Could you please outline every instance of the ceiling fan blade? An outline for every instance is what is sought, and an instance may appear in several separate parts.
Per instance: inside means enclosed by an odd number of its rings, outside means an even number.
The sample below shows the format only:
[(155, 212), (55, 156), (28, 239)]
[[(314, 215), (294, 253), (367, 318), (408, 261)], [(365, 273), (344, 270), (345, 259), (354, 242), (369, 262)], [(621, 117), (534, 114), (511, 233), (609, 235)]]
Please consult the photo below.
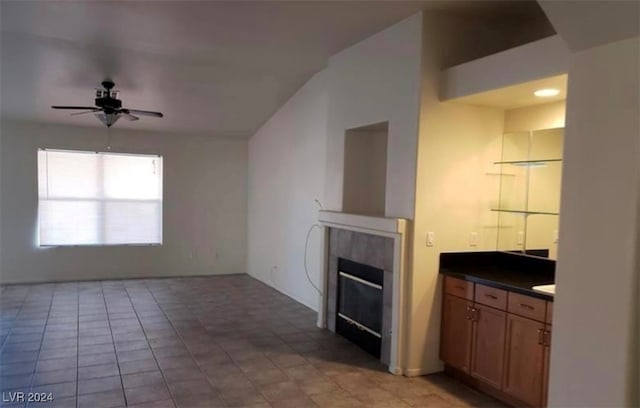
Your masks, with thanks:
[(139, 117), (133, 115), (127, 112), (121, 111), (120, 114), (124, 116), (126, 118), (131, 121), (135, 121), (139, 120)]
[(132, 109), (122, 109), (121, 111), (125, 113), (128, 113), (143, 116), (149, 116), (162, 118), (164, 116), (162, 113), (158, 112), (140, 110)]
[(99, 109), (95, 107), (97, 106), (86, 107), (88, 106), (52, 106), (53, 109), (57, 109), (76, 110), (92, 110)]
[(102, 111), (101, 107), (96, 109), (88, 110), (80, 112), (75, 112), (70, 114), (70, 116), (80, 115), (88, 113), (92, 113)]

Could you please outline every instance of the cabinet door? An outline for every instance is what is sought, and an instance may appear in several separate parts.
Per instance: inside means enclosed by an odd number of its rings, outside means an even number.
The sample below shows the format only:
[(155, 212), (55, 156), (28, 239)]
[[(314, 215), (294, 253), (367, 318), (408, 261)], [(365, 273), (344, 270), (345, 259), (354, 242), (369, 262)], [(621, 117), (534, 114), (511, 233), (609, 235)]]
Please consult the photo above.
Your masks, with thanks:
[(549, 379), (550, 357), (551, 333), (552, 326), (547, 324), (545, 328), (546, 332), (544, 342), (544, 359), (543, 378), (543, 382), (542, 386), (543, 390), (542, 395), (542, 404), (545, 408), (548, 403), (548, 385)]
[(537, 407), (541, 406), (543, 373), (544, 350), (543, 341), (545, 325), (536, 321), (508, 313), (507, 320), (506, 347), (504, 384), (503, 391), (515, 398), (529, 405)]
[(466, 373), (469, 373), (471, 345), (472, 323), (470, 319), (470, 310), (473, 302), (450, 295), (444, 295), (441, 332), (440, 357), (445, 363)]
[(474, 323), (472, 349), (472, 354), (471, 375), (493, 386), (498, 389), (502, 388), (504, 362), (506, 326), (507, 315), (505, 312), (481, 305), (475, 304), (473, 313)]

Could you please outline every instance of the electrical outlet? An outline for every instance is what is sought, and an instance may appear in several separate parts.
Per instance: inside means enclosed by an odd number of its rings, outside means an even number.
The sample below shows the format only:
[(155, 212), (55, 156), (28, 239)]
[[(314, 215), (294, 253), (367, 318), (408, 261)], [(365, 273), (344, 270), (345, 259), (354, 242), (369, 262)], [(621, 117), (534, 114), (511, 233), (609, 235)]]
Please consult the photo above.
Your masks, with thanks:
[(435, 233), (430, 231), (430, 232), (427, 233), (426, 246), (431, 247), (433, 247), (435, 243)]
[(476, 247), (478, 244), (478, 233), (476, 232), (471, 232), (469, 238), (469, 246), (474, 247)]
[(524, 243), (524, 232), (522, 231), (518, 231), (517, 234), (517, 245), (522, 246)]
[(554, 234), (553, 243), (557, 244), (559, 240), (559, 232), (556, 228), (556, 230), (554, 230)]

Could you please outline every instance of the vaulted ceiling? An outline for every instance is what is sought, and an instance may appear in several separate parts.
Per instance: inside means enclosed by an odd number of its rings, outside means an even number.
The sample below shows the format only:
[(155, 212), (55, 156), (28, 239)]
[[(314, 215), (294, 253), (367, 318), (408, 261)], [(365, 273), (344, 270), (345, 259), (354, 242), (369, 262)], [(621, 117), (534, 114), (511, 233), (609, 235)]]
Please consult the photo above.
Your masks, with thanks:
[(572, 51), (578, 51), (604, 44), (633, 37), (640, 35), (640, 1), (634, 0), (597, 0), (587, 1), (567, 0), (563, 1), (551, 0), (540, 0), (539, 3), (553, 25)]
[(133, 1), (35, 2), (2, 0), (1, 5), (1, 95), (0, 106), (2, 117), (46, 122), (101, 126), (92, 115), (69, 116), (67, 112), (50, 110), (51, 105), (92, 105), (94, 90), (104, 78), (113, 78), (125, 106), (132, 108), (164, 111), (165, 119), (145, 118), (137, 122), (119, 121), (117, 127), (248, 137), (312, 75), (325, 67), (329, 56), (422, 9), (449, 10), (484, 18), (500, 16), (503, 20), (538, 19), (542, 14), (535, 2), (467, 1), (208, 1)]

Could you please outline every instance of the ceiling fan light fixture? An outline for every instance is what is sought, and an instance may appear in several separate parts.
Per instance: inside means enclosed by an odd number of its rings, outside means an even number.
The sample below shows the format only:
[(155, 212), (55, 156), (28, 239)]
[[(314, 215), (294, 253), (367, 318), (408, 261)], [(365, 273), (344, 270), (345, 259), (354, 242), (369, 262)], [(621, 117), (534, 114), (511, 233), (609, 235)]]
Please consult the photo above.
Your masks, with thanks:
[(100, 121), (108, 127), (110, 127), (115, 123), (117, 122), (120, 117), (120, 115), (119, 114), (111, 113), (107, 113), (101, 112), (94, 115), (100, 120)]
[(135, 121), (139, 120), (139, 116), (146, 116), (160, 118), (165, 117), (162, 113), (158, 112), (124, 108), (120, 99), (117, 99), (119, 92), (113, 89), (115, 84), (111, 80), (106, 80), (102, 82), (103, 89), (96, 89), (94, 104), (96, 105), (92, 107), (82, 106), (64, 106), (56, 105), (52, 106), (53, 109), (74, 110), (83, 110), (84, 112), (71, 113), (74, 115), (78, 115), (95, 112), (101, 112), (94, 115), (104, 124), (109, 127), (116, 123), (121, 116), (125, 117), (130, 121)]

